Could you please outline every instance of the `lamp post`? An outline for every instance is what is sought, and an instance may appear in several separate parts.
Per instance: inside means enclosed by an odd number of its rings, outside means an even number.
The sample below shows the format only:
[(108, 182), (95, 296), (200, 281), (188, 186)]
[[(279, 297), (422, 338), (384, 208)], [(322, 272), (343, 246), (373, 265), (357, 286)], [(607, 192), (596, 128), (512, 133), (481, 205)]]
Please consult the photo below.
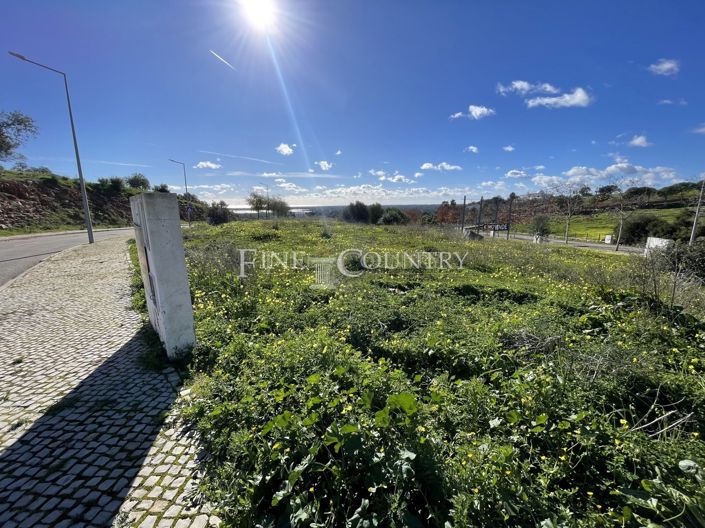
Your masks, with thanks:
[(63, 72), (31, 60), (20, 54), (9, 50), (9, 54), (18, 59), (35, 65), (48, 70), (59, 74), (63, 76), (71, 128), (81, 193), (84, 213), (84, 220), (88, 235), (89, 243), (94, 243), (94, 239), (88, 199), (85, 181), (83, 176), (75, 127), (72, 111), (67, 79), (67, 75)]
[(171, 159), (168, 161), (181, 165), (183, 169), (185, 191), (187, 198), (187, 216), (189, 228), (191, 228), (191, 211), (192, 207), (191, 202), (191, 197), (188, 191), (185, 163)]

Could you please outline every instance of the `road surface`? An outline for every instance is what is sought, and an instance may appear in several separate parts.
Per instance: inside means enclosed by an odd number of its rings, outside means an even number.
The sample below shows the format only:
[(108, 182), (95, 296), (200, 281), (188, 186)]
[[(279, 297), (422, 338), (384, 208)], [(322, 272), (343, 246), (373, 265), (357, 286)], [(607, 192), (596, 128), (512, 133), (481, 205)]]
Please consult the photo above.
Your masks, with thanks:
[[(72, 232), (34, 235), (25, 235), (0, 238), (0, 286), (19, 275), (39, 262), (54, 254), (77, 245), (87, 243), (87, 235), (85, 231)], [(94, 237), (96, 241), (117, 236), (127, 237), (133, 232), (133, 228), (120, 228), (122, 229), (102, 230), (94, 231)]]
[[(550, 238), (548, 243), (573, 246), (573, 247), (584, 248), (615, 253), (615, 245), (593, 242), (587, 242), (574, 239), (569, 239), (568, 243), (566, 244), (563, 239), (554, 238)], [(622, 245), (621, 244), (619, 252), (626, 253), (643, 254), (645, 248), (641, 247), (637, 247)], [(533, 242), (534, 237), (532, 235), (516, 234), (512, 233), (511, 238), (514, 239), (524, 240)], [(506, 238), (506, 231), (498, 237), (499, 238)], [(486, 236), (490, 236), (487, 232)]]

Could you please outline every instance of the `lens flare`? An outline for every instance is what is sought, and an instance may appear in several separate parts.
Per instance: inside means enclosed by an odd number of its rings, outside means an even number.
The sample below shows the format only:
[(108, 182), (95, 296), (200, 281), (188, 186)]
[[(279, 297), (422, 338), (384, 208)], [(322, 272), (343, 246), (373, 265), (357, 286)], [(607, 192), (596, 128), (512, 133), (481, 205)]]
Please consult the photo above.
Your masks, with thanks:
[(241, 4), (245, 17), (254, 29), (265, 32), (269, 30), (275, 25), (277, 10), (273, 0), (241, 0)]

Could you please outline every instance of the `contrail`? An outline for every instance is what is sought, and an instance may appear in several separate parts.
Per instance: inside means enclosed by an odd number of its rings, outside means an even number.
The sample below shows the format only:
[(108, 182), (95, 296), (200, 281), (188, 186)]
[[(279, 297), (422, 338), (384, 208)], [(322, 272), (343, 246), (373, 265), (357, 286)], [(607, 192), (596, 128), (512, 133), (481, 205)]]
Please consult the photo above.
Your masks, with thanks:
[(282, 165), (282, 163), (279, 163), (257, 158), (237, 155), (221, 153), (212, 151), (204, 150), (199, 150), (198, 152), (207, 154), (211, 154), (230, 158), (237, 159), (242, 159), (259, 162), (267, 164), (276, 165)]
[(210, 53), (234, 71), (237, 71), (235, 67), (233, 66), (226, 60), (218, 54), (212, 50), (209, 50)]

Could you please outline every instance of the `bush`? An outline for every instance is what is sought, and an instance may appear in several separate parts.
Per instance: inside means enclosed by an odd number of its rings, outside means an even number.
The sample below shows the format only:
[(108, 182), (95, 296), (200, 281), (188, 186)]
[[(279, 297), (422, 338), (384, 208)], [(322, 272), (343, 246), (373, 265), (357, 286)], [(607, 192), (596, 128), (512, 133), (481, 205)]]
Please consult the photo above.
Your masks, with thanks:
[(535, 216), (532, 221), (531, 225), (531, 229), (534, 235), (544, 236), (548, 236), (551, 232), (550, 225), (550, 219), (546, 216)]
[(409, 218), (404, 212), (397, 208), (387, 208), (377, 223), (381, 225), (404, 225), (409, 223)]
[[(653, 215), (644, 214), (630, 217), (624, 220), (622, 232), (622, 237), (621, 242), (628, 245), (632, 245), (641, 244), (646, 242), (647, 237), (670, 238), (673, 236), (673, 228), (667, 221)], [(613, 233), (616, 237), (618, 233), (618, 226)]]
[(370, 212), (367, 206), (363, 202), (358, 201), (349, 204), (343, 211), (342, 216), (344, 220), (352, 222), (365, 223), (370, 223)]
[(167, 184), (162, 183), (154, 186), (153, 189), (154, 192), (163, 192), (167, 193), (170, 192), (169, 187)]
[(207, 222), (211, 225), (219, 225), (227, 223), (233, 219), (233, 214), (229, 209), (227, 203), (223, 201), (217, 203), (213, 202), (208, 208), (207, 213)]
[(145, 191), (149, 190), (150, 186), (150, 182), (143, 174), (139, 173), (135, 173), (126, 179), (127, 185), (131, 188)]
[(384, 213), (384, 210), (380, 203), (375, 203), (368, 206), (369, 216), (369, 221), (373, 224), (377, 224), (381, 218)]

